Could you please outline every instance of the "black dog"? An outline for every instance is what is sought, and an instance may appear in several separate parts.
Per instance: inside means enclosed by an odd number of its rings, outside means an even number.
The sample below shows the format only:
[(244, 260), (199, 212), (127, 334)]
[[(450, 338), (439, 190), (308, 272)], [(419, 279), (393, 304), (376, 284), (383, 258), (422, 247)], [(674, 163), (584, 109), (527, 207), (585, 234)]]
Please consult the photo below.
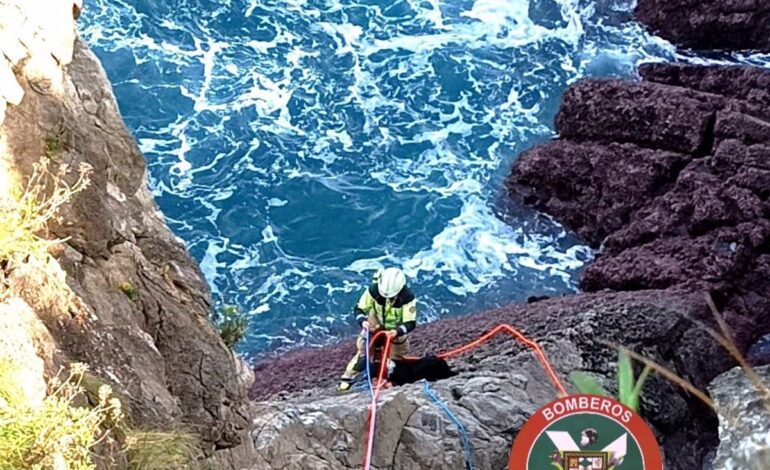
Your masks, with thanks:
[[(414, 383), (424, 379), (430, 381), (434, 381), (449, 378), (457, 375), (449, 366), (446, 361), (435, 356), (426, 356), (424, 357), (415, 359), (391, 360), (391, 369), (387, 374), (387, 378), (392, 384), (397, 386), (409, 383)], [(378, 341), (375, 342), (371, 345), (373, 349), (371, 359), (377, 359), (370, 362), (370, 370), (372, 378), (378, 377), (380, 366), (379, 358), (384, 344), (384, 337), (380, 337)], [(363, 371), (366, 361), (362, 358), (357, 367), (357, 371)]]
[[(449, 378), (457, 375), (451, 369), (446, 361), (434, 356), (428, 356), (417, 359), (401, 360), (392, 360), (392, 368), (387, 375), (387, 379), (394, 385), (398, 386), (410, 383), (414, 383), (424, 379), (430, 381), (434, 381)], [(380, 370), (380, 361), (370, 362), (370, 369), (372, 377), (377, 377)]]
[(400, 385), (417, 382), (423, 379), (430, 381), (434, 381), (449, 378), (457, 375), (451, 369), (446, 361), (434, 356), (427, 356), (413, 360), (394, 360), (395, 365), (394, 369), (389, 376), (389, 381), (395, 385)]

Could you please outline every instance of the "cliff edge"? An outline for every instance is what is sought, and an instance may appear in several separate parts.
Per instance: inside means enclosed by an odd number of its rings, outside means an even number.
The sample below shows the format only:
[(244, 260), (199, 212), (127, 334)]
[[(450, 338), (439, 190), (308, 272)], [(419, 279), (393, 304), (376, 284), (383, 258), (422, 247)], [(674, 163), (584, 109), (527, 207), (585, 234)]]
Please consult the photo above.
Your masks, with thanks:
[[(202, 455), (218, 468), (241, 468), (252, 453), (248, 435), (251, 413), (238, 363), (209, 322), (210, 294), (204, 278), (182, 244), (168, 229), (147, 188), (146, 162), (120, 117), (112, 90), (98, 60), (77, 36), (74, 19), (80, 13), (81, 2), (2, 0), (0, 4), (0, 177), (0, 198), (16, 198), (41, 161), (53, 171), (91, 166), (90, 185), (61, 209), (58, 219), (48, 227), (47, 238), (67, 240), (51, 249), (55, 258), (45, 261), (21, 254), (0, 261), (0, 331), (6, 333), (0, 341), (0, 356), (30, 367), (34, 385), (30, 393), (45, 394), (45, 380), (61, 367), (75, 361), (89, 364), (92, 373), (121, 393), (133, 425), (143, 428), (189, 430), (200, 437)], [(65, 178), (72, 185), (75, 175), (65, 172)]]

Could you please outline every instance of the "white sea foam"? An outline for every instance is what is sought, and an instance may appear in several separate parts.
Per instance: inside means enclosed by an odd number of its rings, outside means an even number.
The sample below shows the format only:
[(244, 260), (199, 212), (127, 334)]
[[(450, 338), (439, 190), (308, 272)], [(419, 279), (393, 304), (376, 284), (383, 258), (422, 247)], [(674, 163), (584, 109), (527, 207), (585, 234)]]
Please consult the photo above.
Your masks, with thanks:
[(289, 203), (288, 202), (288, 201), (283, 199), (275, 198), (270, 198), (268, 201), (268, 206), (271, 207), (282, 207)]
[[(93, 0), (86, 10), (82, 33), (116, 76), (112, 76), (127, 121), (149, 161), (152, 187), (174, 230), (187, 240), (218, 300), (241, 305), (243, 311), (263, 315), (246, 342), (253, 352), (313, 342), (332, 331), (339, 332), (356, 292), (378, 266), (404, 264), (422, 298), (421, 313), (426, 319), (523, 298), (529, 289), (560, 293), (574, 288), (575, 273), (592, 253), (552, 221), (525, 216), (512, 226), (501, 222), (493, 208), (502, 179), (516, 154), (534, 141), (549, 137), (557, 99), (566, 85), (589, 73), (631, 75), (637, 62), (672, 58), (676, 53), (670, 44), (649, 35), (637, 23), (604, 18), (588, 0), (555, 0), (556, 10), (544, 13), (530, 0), (477, 0), (464, 3), (409, 0), (399, 4), (398, 18), (384, 6), (352, 0), (242, 0), (196, 5), (192, 11), (176, 11), (161, 2), (151, 8), (131, 0)], [(346, 237), (330, 229), (339, 222), (358, 228), (373, 213), (392, 209), (378, 204), (409, 207), (415, 219), (394, 237)], [(318, 212), (337, 218), (340, 206), (359, 215), (343, 222), (326, 220), (309, 232), (296, 229)], [(314, 251), (303, 244), (303, 237), (328, 232), (340, 245)], [(766, 56), (735, 56), (725, 61), (770, 64)], [(679, 58), (695, 63), (702, 58), (680, 53)], [(622, 12), (629, 8), (619, 3), (611, 9)], [(133, 59), (136, 71), (125, 65)], [(313, 243), (327, 244), (323, 236)]]
[(207, 247), (204, 255), (200, 262), (201, 270), (212, 288), (212, 292), (217, 293), (218, 289), (217, 277), (219, 276), (219, 269), (226, 267), (224, 264), (217, 261), (217, 256), (225, 251), (224, 244), (216, 240), (208, 240)]

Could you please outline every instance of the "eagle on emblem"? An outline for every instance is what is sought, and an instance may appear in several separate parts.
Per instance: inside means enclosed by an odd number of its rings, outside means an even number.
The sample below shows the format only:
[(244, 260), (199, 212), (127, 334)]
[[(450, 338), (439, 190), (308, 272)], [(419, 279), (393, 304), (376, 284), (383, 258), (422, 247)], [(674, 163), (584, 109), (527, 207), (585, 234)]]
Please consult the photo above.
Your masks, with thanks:
[(584, 449), (596, 443), (599, 436), (595, 429), (588, 428), (581, 431), (580, 445), (577, 444), (569, 433), (564, 431), (546, 431), (547, 435), (555, 446), (557, 450), (550, 455), (551, 465), (560, 470), (620, 470), (624, 458), (627, 452), (627, 434), (625, 433), (603, 449), (599, 451)]

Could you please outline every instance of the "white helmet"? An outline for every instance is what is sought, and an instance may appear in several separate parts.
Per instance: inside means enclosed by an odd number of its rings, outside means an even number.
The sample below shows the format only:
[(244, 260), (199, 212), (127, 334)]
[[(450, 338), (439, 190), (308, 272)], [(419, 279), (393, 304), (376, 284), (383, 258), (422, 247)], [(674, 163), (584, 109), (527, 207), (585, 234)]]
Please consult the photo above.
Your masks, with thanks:
[(393, 298), (402, 290), (406, 283), (406, 277), (402, 270), (398, 268), (391, 267), (383, 270), (379, 273), (377, 283), (379, 294), (386, 298)]

